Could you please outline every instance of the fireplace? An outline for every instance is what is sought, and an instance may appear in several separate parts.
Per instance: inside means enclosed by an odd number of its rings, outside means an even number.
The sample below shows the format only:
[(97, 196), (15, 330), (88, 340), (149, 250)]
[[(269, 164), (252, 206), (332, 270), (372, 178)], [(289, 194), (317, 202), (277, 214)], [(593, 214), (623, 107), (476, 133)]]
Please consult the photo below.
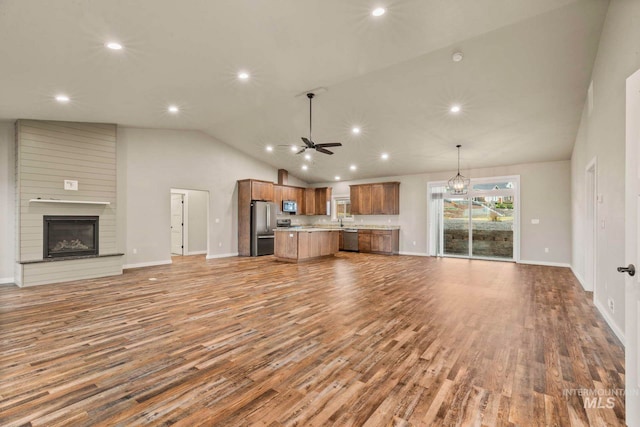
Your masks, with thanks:
[(43, 230), (44, 244), (44, 258), (71, 257), (95, 256), (98, 255), (98, 246), (99, 216), (44, 216), (44, 226)]

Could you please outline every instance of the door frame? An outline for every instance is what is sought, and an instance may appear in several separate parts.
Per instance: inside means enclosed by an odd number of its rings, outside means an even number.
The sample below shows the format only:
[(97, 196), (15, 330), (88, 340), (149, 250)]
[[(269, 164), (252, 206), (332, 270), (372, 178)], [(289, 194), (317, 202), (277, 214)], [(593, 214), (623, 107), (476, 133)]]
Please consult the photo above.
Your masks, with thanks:
[[(585, 268), (585, 281), (584, 279), (585, 290), (593, 292), (593, 300), (596, 301), (597, 289), (597, 269), (598, 213), (598, 178), (597, 157), (594, 157), (585, 168), (585, 210), (588, 215), (590, 210), (592, 215), (591, 222), (589, 225), (587, 214), (587, 223), (585, 225), (585, 232), (587, 236), (587, 241), (591, 246), (591, 257), (589, 257), (589, 251), (585, 250), (584, 258)], [(586, 273), (589, 268), (591, 264), (591, 283)]]
[(182, 256), (189, 255), (188, 244), (188, 191), (177, 189), (172, 188), (170, 191), (170, 195), (177, 194), (181, 194), (183, 197), (183, 211), (182, 213), (183, 217), (182, 238), (183, 245), (182, 252)]
[[(625, 170), (625, 237), (625, 254), (624, 265), (633, 264), (640, 269), (640, 208), (639, 203), (640, 195), (640, 169), (638, 165), (640, 138), (640, 124), (637, 117), (640, 112), (640, 69), (626, 79)], [(640, 273), (632, 277), (625, 274), (625, 330), (624, 334), (625, 342), (625, 397), (626, 419), (627, 425), (640, 425)]]

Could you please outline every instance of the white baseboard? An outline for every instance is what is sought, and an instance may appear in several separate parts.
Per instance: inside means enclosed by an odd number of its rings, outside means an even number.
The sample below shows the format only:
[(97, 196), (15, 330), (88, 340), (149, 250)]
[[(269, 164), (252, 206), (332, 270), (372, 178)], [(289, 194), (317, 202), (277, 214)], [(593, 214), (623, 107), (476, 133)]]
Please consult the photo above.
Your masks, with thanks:
[(607, 323), (621, 342), (623, 346), (626, 346), (624, 334), (620, 328), (616, 323), (611, 317), (608, 312), (607, 308), (602, 305), (598, 300), (594, 298), (594, 303), (596, 307)]
[(13, 277), (8, 277), (6, 278), (0, 278), (0, 285), (7, 284), (15, 284), (14, 279)]
[(536, 265), (547, 266), (558, 267), (571, 268), (571, 265), (567, 263), (560, 263), (554, 262), (540, 261), (524, 260), (520, 260), (516, 262), (520, 264)]
[(210, 254), (206, 256), (206, 259), (215, 259), (220, 258), (235, 257), (239, 255), (237, 252), (236, 253), (218, 254)]
[(171, 264), (172, 262), (171, 258), (168, 260), (158, 261), (146, 262), (142, 263), (130, 264), (123, 265), (123, 269), (128, 269), (146, 267), (164, 265)]
[(586, 285), (585, 287), (585, 282), (581, 275), (575, 270), (573, 266), (570, 266), (571, 270), (575, 277), (578, 281), (584, 290), (588, 292), (593, 292), (593, 289), (587, 289)]
[(426, 253), (409, 252), (401, 251), (400, 250), (399, 255), (418, 256), (427, 257), (431, 256), (430, 255)]
[(207, 251), (205, 250), (203, 251), (192, 251), (187, 253), (186, 255), (189, 256), (194, 255), (198, 255), (207, 254)]

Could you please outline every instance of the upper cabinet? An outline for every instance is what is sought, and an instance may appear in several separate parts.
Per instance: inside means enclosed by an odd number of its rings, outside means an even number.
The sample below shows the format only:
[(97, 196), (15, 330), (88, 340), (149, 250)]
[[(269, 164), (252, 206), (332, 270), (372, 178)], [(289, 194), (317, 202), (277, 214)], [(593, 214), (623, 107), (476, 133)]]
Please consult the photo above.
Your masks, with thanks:
[(350, 186), (351, 213), (355, 215), (395, 215), (399, 214), (399, 182), (387, 182), (383, 183), (378, 183), (354, 185)]
[(315, 188), (306, 188), (304, 191), (304, 208), (301, 214), (306, 215), (316, 215), (315, 192)]
[(329, 187), (324, 187), (320, 188), (306, 188), (304, 191), (304, 210), (301, 214), (308, 215), (329, 215), (330, 213), (327, 202), (330, 202), (332, 189)]
[(305, 189), (300, 187), (296, 187), (283, 185), (274, 184), (274, 201), (277, 206), (277, 213), (282, 215), (282, 201), (295, 201), (297, 204), (298, 210), (297, 214), (303, 214), (304, 206), (304, 198), (303, 196)]
[(274, 184), (271, 182), (255, 180), (250, 180), (251, 184), (251, 200), (268, 201), (274, 201)]

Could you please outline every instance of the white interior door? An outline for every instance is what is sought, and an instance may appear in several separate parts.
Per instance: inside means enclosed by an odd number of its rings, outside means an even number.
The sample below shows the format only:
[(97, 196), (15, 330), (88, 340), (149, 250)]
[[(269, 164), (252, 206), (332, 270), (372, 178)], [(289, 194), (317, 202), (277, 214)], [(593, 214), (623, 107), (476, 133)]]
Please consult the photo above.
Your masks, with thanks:
[[(638, 166), (640, 159), (640, 69), (627, 79), (626, 116), (626, 167), (625, 218), (625, 265), (633, 264), (640, 267), (640, 208), (640, 170)], [(625, 322), (626, 400), (626, 422), (628, 426), (640, 426), (640, 278), (640, 272), (632, 276), (626, 274), (625, 287)]]
[(184, 253), (183, 241), (184, 227), (184, 194), (171, 193), (171, 253), (177, 255), (183, 255)]

